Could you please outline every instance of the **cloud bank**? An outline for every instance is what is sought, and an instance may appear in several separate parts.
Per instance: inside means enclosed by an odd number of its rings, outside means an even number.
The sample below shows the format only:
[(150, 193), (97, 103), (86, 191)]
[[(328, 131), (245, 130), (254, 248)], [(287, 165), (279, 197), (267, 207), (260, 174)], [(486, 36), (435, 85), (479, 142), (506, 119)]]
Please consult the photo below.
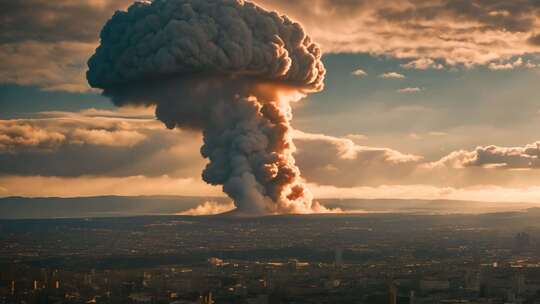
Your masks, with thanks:
[(540, 141), (520, 147), (501, 147), (493, 145), (487, 146), (479, 146), (473, 151), (462, 150), (453, 152), (436, 162), (430, 164), (431, 167), (446, 166), (454, 168), (476, 167), (495, 168), (518, 169), (527, 169), (540, 168)]
[[(0, 195), (45, 196), (144, 195), (170, 194), (175, 195), (222, 195), (219, 188), (210, 186), (200, 180), (200, 171), (205, 165), (197, 150), (203, 139), (197, 133), (184, 130), (167, 130), (145, 113), (125, 111), (86, 110), (79, 113), (49, 112), (23, 119), (0, 120), (3, 135), (0, 139)], [(458, 150), (432, 161), (421, 156), (387, 148), (369, 146), (370, 139), (363, 136), (338, 137), (295, 130), (291, 135), (295, 139), (297, 164), (317, 198), (347, 197), (358, 198), (415, 198), (438, 199), (492, 200), (494, 191), (502, 201), (532, 201), (540, 197), (536, 182), (540, 177), (537, 142), (519, 147), (481, 146), (472, 150)], [(75, 130), (99, 130), (115, 134), (125, 134), (120, 131), (136, 132), (145, 136), (134, 145), (128, 140), (113, 145), (91, 137), (75, 137)]]
[(429, 0), (355, 1), (339, 1), (321, 0), (311, 1), (259, 0), (262, 5), (269, 8), (283, 10), (306, 26), (327, 52), (356, 52), (390, 56), (398, 58), (423, 58), (424, 62), (418, 66), (425, 67), (432, 60), (439, 60), (450, 66), (458, 65), (469, 66), (491, 62), (540, 51), (537, 30), (540, 26), (540, 7), (536, 1), (509, 1), (501, 0), (489, 1)]
[[(476, 1), (444, 0), (340, 1), (321, 0), (309, 1), (260, 0), (255, 2), (266, 8), (283, 12), (302, 23), (316, 41), (320, 42), (325, 52), (340, 53), (368, 53), (412, 60), (405, 64), (407, 68), (428, 69), (440, 69), (444, 66), (504, 65), (513, 63), (518, 56), (540, 53), (540, 20), (540, 8), (535, 1)], [(36, 0), (18, 1), (0, 0), (1, 11), (0, 16), (0, 82), (39, 86), (51, 90), (84, 91), (89, 89), (84, 74), (85, 61), (99, 43), (99, 29), (115, 10), (125, 9), (131, 4), (132, 0)]]

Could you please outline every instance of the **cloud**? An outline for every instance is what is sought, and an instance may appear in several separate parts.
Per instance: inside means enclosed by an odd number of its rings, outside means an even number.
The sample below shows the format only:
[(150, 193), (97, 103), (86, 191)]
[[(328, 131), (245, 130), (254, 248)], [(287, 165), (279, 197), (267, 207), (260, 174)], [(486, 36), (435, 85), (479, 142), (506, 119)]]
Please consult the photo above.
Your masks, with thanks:
[[(134, 110), (107, 111), (88, 109), (78, 113), (60, 112), (42, 112), (30, 118), (11, 120), (0, 120), (3, 135), (0, 139), (0, 175), (75, 177), (81, 176), (122, 177), (139, 175), (149, 177), (167, 175), (176, 178), (198, 178), (201, 170), (207, 162), (200, 156), (199, 147), (202, 140), (199, 134), (184, 130), (169, 131), (163, 128), (160, 122), (146, 118), (145, 113)], [(300, 166), (306, 171), (303, 176), (311, 180), (341, 183), (360, 183), (370, 180), (374, 182), (386, 180), (387, 176), (398, 176), (394, 170), (398, 168), (404, 172), (414, 167), (421, 157), (403, 153), (390, 149), (357, 145), (353, 140), (367, 140), (366, 135), (352, 134), (344, 138), (294, 131), (294, 137)], [(8, 132), (6, 128), (18, 130)]]
[(293, 135), (297, 149), (297, 162), (308, 181), (322, 184), (343, 185), (375, 184), (385, 181), (400, 179), (414, 171), (422, 157), (415, 155), (402, 153), (393, 149), (362, 146), (356, 144), (350, 139), (319, 134), (307, 133), (296, 130)]
[(72, 138), (71, 142), (77, 144), (84, 144), (89, 143), (93, 145), (101, 145), (115, 147), (131, 147), (139, 143), (144, 140), (146, 136), (136, 131), (118, 130), (120, 131), (110, 131), (102, 129), (76, 129), (70, 134)]
[(408, 0), (376, 1), (340, 1), (320, 0), (312, 1), (260, 0), (261, 5), (284, 11), (304, 24), (317, 41), (321, 41), (324, 50), (328, 52), (358, 52), (391, 56), (399, 58), (423, 58), (438, 59), (451, 66), (457, 65), (470, 66), (478, 64), (486, 64), (492, 61), (526, 54), (539, 52), (534, 35), (539, 26), (540, 7), (533, 1), (509, 1), (502, 0), (488, 1), (430, 0), (426, 1)]
[(525, 61), (520, 57), (513, 61), (499, 62), (491, 62), (488, 66), (489, 69), (494, 71), (501, 70), (510, 70), (515, 69), (520, 67), (529, 68), (536, 68), (537, 64), (534, 63), (529, 60)]
[(55, 42), (47, 42), (25, 41), (24, 42), (14, 43), (0, 44), (0, 83), (8, 83), (22, 85), (29, 85), (38, 86), (46, 90), (80, 92), (89, 90), (84, 75), (84, 63), (89, 55), (95, 47), (95, 43), (65, 41)]
[(0, 153), (5, 152), (16, 153), (20, 151), (28, 151), (32, 150), (53, 152), (63, 144), (80, 145), (94, 145), (99, 146), (122, 147), (122, 146), (131, 147), (146, 139), (146, 136), (135, 129), (137, 122), (101, 121), (103, 122), (88, 120), (80, 126), (81, 118), (69, 122), (69, 117), (55, 117), (63, 121), (56, 122), (52, 119), (26, 119), (0, 120)]
[(353, 140), (353, 141), (356, 140), (360, 141), (361, 140), (367, 140), (368, 138), (369, 137), (363, 134), (347, 134), (345, 137), (345, 138)]
[(449, 134), (445, 132), (436, 131), (432, 131), (427, 133), (429, 134), (427, 135), (434, 136), (446, 136)]
[(356, 76), (360, 78), (364, 77), (368, 75), (369, 74), (362, 69), (357, 69), (352, 72), (352, 75)]
[[(499, 63), (514, 57), (540, 53), (539, 17), (540, 9), (533, 1), (510, 1), (502, 0), (488, 1), (430, 0), (426, 1), (408, 0), (377, 1), (325, 0), (258, 0), (258, 4), (287, 14), (303, 24), (314, 40), (322, 43), (322, 51), (329, 53), (366, 53), (421, 61), (411, 64), (411, 68), (422, 68), (434, 61), (438, 63), (429, 68), (437, 68), (441, 65), (458, 66), (488, 65), (492, 62)], [(89, 89), (84, 80), (84, 75), (86, 60), (98, 44), (100, 26), (117, 10), (126, 8), (133, 0), (34, 0), (20, 1), (0, 0), (0, 73), (0, 83), (12, 83), (24, 85), (36, 85), (49, 90), (84, 91)]]
[(380, 78), (391, 79), (404, 79), (405, 77), (404, 75), (396, 72), (387, 72), (385, 73), (384, 73), (379, 76)]
[[(155, 111), (155, 107), (123, 107), (112, 110), (98, 109), (94, 108), (84, 109), (80, 111), (80, 114), (87, 117), (101, 117), (124, 118), (144, 118), (153, 120)], [(46, 113), (41, 112), (45, 115)]]
[(0, 83), (8, 83), (22, 85), (35, 85), (47, 90), (80, 92), (89, 90), (85, 77), (86, 61), (98, 44), (99, 34), (102, 23), (117, 9), (125, 7), (132, 0), (57, 0), (53, 1), (41, 0), (14, 1), (6, 0), (0, 0), (0, 29)]
[(417, 93), (423, 91), (423, 89), (418, 87), (405, 87), (407, 88), (402, 88), (397, 91), (400, 93)]
[(444, 69), (444, 65), (438, 63), (432, 59), (430, 58), (418, 58), (418, 59), (410, 61), (405, 64), (401, 64), (402, 67), (408, 69), (415, 69), (420, 70), (435, 69), (437, 70)]
[(177, 130), (173, 131), (164, 129), (161, 122), (147, 118), (145, 112), (135, 110), (105, 111), (90, 109), (78, 113), (62, 112), (41, 112), (32, 117), (22, 119), (0, 120), (0, 174), (59, 176), (76, 176), (89, 175), (112, 176), (130, 176), (135, 175), (156, 176), (166, 174), (176, 177), (188, 177), (197, 176), (205, 162), (200, 156), (198, 148), (201, 142), (201, 136), (195, 132)]
[(312, 197), (300, 179), (300, 172), (294, 161), (291, 138), (288, 136), (291, 118), (289, 104), (310, 93), (323, 90), (325, 70), (320, 49), (299, 23), (292, 22), (287, 16), (268, 11), (251, 2), (202, 0), (135, 2), (125, 11), (118, 11), (105, 23), (100, 36), (100, 45), (88, 61), (87, 81), (92, 87), (101, 89), (118, 106), (138, 104), (156, 106), (156, 117), (170, 129), (181, 128), (201, 131), (205, 143), (199, 150), (208, 163), (200, 177), (211, 185), (223, 185), (222, 189), (234, 200), (238, 212), (253, 214), (280, 213), (312, 213), (324, 209)]
[(519, 58), (512, 62), (502, 63), (491, 62), (488, 66), (489, 69), (492, 70), (508, 70), (513, 69), (518, 67), (523, 66), (523, 60), (520, 56)]
[[(75, 185), (79, 177), (81, 185), (92, 180), (132, 178), (137, 176), (142, 180), (154, 181), (164, 176), (171, 180), (184, 179), (198, 180), (206, 161), (200, 157), (199, 150), (202, 140), (199, 134), (185, 130), (170, 131), (163, 128), (160, 122), (147, 118), (148, 110), (128, 110), (114, 111), (89, 109), (77, 113), (55, 112), (44, 112), (25, 119), (0, 120), (0, 176), (17, 177), (19, 182), (26, 178), (37, 183), (39, 175), (48, 181), (62, 182), (67, 179)], [(441, 157), (436, 153), (427, 160), (421, 156), (390, 148), (373, 146), (378, 137), (369, 138), (358, 133), (341, 137), (297, 131), (292, 134), (296, 148), (295, 155), (304, 179), (314, 184), (348, 188), (353, 187), (376, 187), (382, 185), (429, 185), (439, 188), (449, 187), (454, 188), (488, 185), (519, 188), (535, 186), (540, 175), (538, 156), (540, 142), (518, 147), (482, 146), (472, 150), (458, 150)], [(422, 143), (441, 141), (436, 137), (447, 136), (444, 132), (416, 132), (411, 138), (421, 139)], [(1, 183), (9, 195), (14, 188)], [(27, 190), (18, 187), (19, 194)], [(95, 192), (108, 194), (103, 189)]]
[(8, 0), (0, 0), (0, 29), (0, 43), (13, 43), (31, 41), (49, 42), (53, 43), (69, 41), (88, 42), (95, 42), (98, 38), (101, 25), (116, 9), (126, 6), (131, 0), (58, 0), (53, 1), (41, 0), (12, 1)]
[[(40, 113), (30, 118), (0, 121), (0, 184), (3, 189), (1, 195), (62, 196), (102, 195), (205, 194), (207, 190), (221, 193), (219, 189), (203, 187), (199, 174), (205, 163), (197, 150), (202, 140), (199, 134), (184, 130), (164, 130), (160, 122), (146, 118), (147, 112), (134, 110), (118, 111), (105, 111), (88, 109), (78, 113), (52, 112)], [(470, 151), (458, 150), (435, 160), (426, 160), (421, 156), (389, 148), (368, 146), (371, 140), (359, 134), (340, 137), (295, 130), (292, 134), (296, 148), (297, 165), (302, 169), (302, 178), (316, 186), (316, 197), (342, 194), (363, 196), (398, 197), (465, 199), (480, 198), (493, 188), (504, 194), (504, 189), (509, 189), (508, 202), (522, 197), (529, 198), (540, 176), (539, 150), (540, 142), (518, 147), (482, 146)], [(427, 142), (448, 134), (440, 132), (416, 132), (414, 137)], [(140, 134), (144, 137), (132, 139), (130, 134)], [(100, 130), (95, 137), (91, 130)], [(84, 130), (83, 135), (77, 134), (78, 130)], [(117, 135), (127, 139), (114, 139)]]
[(528, 39), (527, 41), (531, 44), (536, 46), (540, 46), (540, 34), (535, 34), (537, 35), (531, 35)]
[(195, 207), (179, 213), (179, 215), (197, 216), (212, 215), (220, 214), (228, 212), (234, 210), (236, 207), (232, 201), (230, 201), (226, 204), (222, 204), (214, 201), (207, 201)]
[(29, 124), (7, 121), (0, 121), (0, 152), (14, 152), (22, 147), (24, 149), (31, 148), (41, 150), (51, 150), (56, 148), (63, 143), (66, 139), (64, 134), (35, 127)]
[(487, 146), (478, 146), (475, 150), (471, 151), (462, 150), (453, 152), (442, 158), (438, 161), (427, 165), (431, 167), (439, 167), (444, 166), (454, 168), (479, 167), (488, 168), (523, 169), (533, 169), (540, 168), (540, 141), (520, 147), (501, 147), (493, 145)]
[(409, 133), (408, 136), (411, 139), (416, 140), (420, 140), (425, 139), (429, 140), (428, 136), (429, 137), (440, 137), (447, 136), (448, 134), (444, 132), (429, 132), (421, 134), (413, 132), (411, 133)]
[(324, 185), (308, 184), (317, 198), (337, 198), (346, 199), (350, 198), (367, 199), (412, 199), (435, 200), (458, 200), (477, 201), (507, 203), (517, 202), (537, 204), (540, 200), (540, 187), (535, 186), (518, 188), (512, 187), (505, 187), (489, 185), (459, 188), (455, 187), (442, 187), (424, 184), (404, 185), (381, 185), (374, 187), (340, 187)]

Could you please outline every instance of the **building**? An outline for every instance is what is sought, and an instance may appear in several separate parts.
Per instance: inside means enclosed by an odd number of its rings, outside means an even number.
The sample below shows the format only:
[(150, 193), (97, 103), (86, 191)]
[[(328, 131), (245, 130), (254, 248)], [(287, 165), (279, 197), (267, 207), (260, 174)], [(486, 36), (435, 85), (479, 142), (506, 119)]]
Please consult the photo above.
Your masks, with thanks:
[(337, 267), (341, 267), (343, 264), (343, 252), (342, 248), (338, 247), (335, 250), (335, 266)]
[(388, 304), (397, 304), (397, 300), (398, 292), (397, 288), (392, 281), (389, 285), (388, 296)]

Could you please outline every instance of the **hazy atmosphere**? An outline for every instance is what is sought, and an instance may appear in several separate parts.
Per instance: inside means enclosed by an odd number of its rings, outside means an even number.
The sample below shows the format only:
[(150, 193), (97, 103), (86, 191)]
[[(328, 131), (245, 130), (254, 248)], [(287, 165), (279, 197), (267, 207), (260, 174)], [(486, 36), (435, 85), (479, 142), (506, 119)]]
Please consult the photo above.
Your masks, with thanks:
[(0, 0), (0, 304), (540, 304), (540, 110), (540, 0)]

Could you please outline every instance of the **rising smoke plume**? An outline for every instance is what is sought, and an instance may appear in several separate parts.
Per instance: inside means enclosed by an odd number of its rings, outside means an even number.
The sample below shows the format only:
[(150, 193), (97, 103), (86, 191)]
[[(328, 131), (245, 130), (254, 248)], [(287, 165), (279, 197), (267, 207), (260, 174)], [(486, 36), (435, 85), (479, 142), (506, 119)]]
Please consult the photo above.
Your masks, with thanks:
[(247, 214), (320, 212), (327, 210), (315, 201), (302, 181), (293, 157), (294, 147), (291, 137), (291, 103), (310, 93), (322, 90), (325, 71), (319, 47), (305, 33), (301, 25), (289, 19), (242, 0), (156, 0), (152, 2), (136, 2), (125, 12), (119, 11), (107, 22), (100, 34), (101, 44), (88, 62), (87, 80), (92, 87), (103, 89), (104, 95), (109, 96), (116, 105), (156, 105), (156, 117), (169, 128), (187, 128), (201, 130), (204, 136), (204, 143), (200, 153), (210, 161), (201, 176), (210, 184), (223, 186), (223, 190), (234, 200), (238, 212)]

